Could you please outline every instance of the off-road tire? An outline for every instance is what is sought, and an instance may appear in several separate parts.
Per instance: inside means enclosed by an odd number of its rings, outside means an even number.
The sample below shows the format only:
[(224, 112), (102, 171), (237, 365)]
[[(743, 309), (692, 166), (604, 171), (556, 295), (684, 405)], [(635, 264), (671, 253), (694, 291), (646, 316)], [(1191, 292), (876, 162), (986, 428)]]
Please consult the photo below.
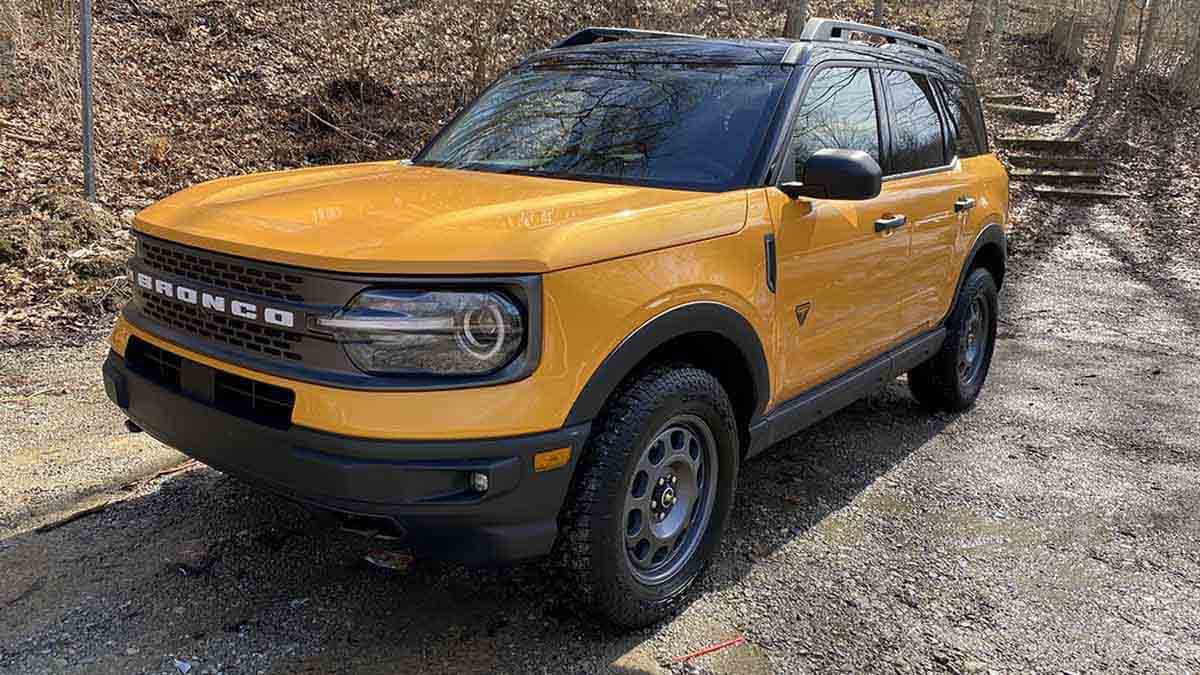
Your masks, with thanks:
[[(676, 610), (690, 588), (702, 574), (720, 541), (733, 498), (739, 461), (737, 428), (733, 408), (724, 389), (712, 374), (686, 364), (664, 364), (648, 368), (619, 387), (595, 422), (576, 473), (573, 489), (560, 518), (560, 535), (554, 558), (565, 573), (571, 598), (586, 604), (586, 609), (622, 629), (640, 628), (658, 622)], [(718, 467), (713, 505), (708, 525), (693, 554), (675, 574), (655, 585), (647, 585), (634, 575), (627, 557), (624, 507), (642, 452), (662, 428), (679, 415), (691, 415), (703, 421), (713, 433)]]
[[(935, 411), (958, 412), (970, 408), (976, 400), (988, 374), (995, 344), (997, 319), (999, 306), (997, 287), (991, 274), (985, 268), (976, 268), (971, 271), (959, 292), (952, 312), (946, 323), (947, 332), (945, 341), (937, 353), (908, 373), (909, 388), (915, 398), (924, 406)], [(987, 309), (984, 330), (985, 341), (982, 347), (981, 360), (973, 377), (967, 382), (959, 375), (960, 343), (967, 330), (972, 306), (978, 299)]]

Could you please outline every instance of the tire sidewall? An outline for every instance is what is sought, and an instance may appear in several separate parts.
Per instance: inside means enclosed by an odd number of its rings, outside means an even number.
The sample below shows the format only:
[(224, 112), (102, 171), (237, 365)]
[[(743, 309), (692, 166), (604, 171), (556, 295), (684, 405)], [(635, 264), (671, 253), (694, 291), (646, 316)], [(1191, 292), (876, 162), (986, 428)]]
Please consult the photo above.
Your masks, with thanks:
[(995, 346), (999, 311), (998, 292), (991, 274), (986, 269), (978, 268), (971, 273), (963, 287), (952, 325), (954, 329), (950, 337), (956, 350), (960, 338), (967, 328), (966, 324), (972, 304), (976, 298), (982, 297), (987, 304), (988, 314), (986, 325), (986, 342), (978, 374), (972, 383), (963, 383), (955, 368), (954, 379), (960, 397), (965, 401), (973, 401), (981, 391), (989, 373)]
[[(677, 391), (661, 399), (635, 422), (639, 432), (630, 439), (621, 474), (612, 477), (614, 489), (605, 490), (607, 497), (593, 526), (597, 535), (593, 543), (594, 549), (595, 572), (602, 582), (614, 583), (624, 590), (628, 598), (642, 610), (650, 610), (672, 603), (684, 593), (704, 570), (708, 560), (719, 544), (732, 503), (738, 468), (738, 442), (731, 410), (699, 392)], [(627, 560), (624, 530), (624, 506), (626, 492), (630, 489), (641, 453), (672, 418), (681, 414), (694, 415), (704, 421), (713, 435), (718, 466), (717, 484), (712, 512), (701, 542), (690, 559), (676, 574), (659, 584), (647, 585), (634, 576)]]

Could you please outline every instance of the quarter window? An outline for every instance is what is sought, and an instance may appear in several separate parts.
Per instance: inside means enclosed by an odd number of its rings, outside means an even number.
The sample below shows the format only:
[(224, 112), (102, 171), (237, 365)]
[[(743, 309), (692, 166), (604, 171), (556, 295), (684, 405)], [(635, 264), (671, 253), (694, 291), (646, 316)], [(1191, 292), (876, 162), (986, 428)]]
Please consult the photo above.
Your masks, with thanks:
[(987, 153), (987, 141), (977, 89), (972, 85), (945, 81), (940, 81), (945, 97), (949, 113), (950, 135), (953, 144), (949, 155), (966, 158)]
[(946, 164), (946, 158), (943, 131), (932, 88), (928, 79), (923, 75), (906, 71), (890, 70), (883, 73), (885, 87), (889, 93), (891, 142), (891, 165), (887, 173), (891, 175), (923, 170)]
[(804, 163), (816, 152), (823, 149), (841, 149), (862, 150), (880, 162), (880, 141), (876, 102), (870, 72), (866, 69), (833, 67), (820, 71), (813, 77), (794, 125), (792, 141), (793, 164), (796, 178), (802, 176)]

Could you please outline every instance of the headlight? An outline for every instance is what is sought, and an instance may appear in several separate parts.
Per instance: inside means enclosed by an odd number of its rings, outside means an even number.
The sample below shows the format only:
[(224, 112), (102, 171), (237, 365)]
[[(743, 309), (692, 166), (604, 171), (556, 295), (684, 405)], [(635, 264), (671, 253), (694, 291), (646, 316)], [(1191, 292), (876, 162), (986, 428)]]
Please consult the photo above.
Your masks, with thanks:
[(333, 316), (318, 319), (316, 325), (331, 332), (344, 347), (351, 361), (364, 372), (383, 375), (482, 375), (494, 372), (508, 364), (519, 354), (524, 343), (525, 331), (521, 311), (507, 296), (499, 292), (410, 291), (411, 290), (366, 290)]

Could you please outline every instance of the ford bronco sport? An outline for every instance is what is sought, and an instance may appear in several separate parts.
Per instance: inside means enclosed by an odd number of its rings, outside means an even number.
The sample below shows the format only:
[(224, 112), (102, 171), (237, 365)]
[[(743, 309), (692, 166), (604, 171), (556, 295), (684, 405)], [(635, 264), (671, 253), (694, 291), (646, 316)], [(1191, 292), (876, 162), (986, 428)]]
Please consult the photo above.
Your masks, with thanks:
[(135, 217), (136, 254), (128, 265), (134, 296), (117, 321), (103, 372), (107, 393), (137, 427), (207, 464), (297, 501), (389, 525), (416, 551), (478, 564), (554, 555), (594, 610), (617, 625), (641, 626), (661, 618), (679, 602), (717, 547), (728, 519), (741, 462), (905, 373), (914, 397), (930, 408), (957, 412), (973, 404), (989, 371), (1006, 260), (1008, 175), (989, 149), (975, 85), (941, 45), (911, 35), (829, 20), (812, 20), (799, 40), (727, 40), (619, 29), (584, 29), (504, 73), (412, 159), (239, 176), (196, 185), (149, 207)]

